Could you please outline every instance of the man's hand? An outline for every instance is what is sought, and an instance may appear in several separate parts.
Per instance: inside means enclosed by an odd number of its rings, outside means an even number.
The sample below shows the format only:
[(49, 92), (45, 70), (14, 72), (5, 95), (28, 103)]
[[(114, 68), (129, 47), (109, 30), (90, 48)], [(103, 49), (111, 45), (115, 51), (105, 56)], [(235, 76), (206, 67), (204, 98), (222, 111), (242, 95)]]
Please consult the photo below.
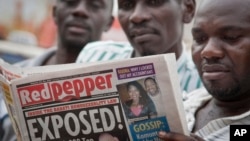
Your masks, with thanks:
[(191, 136), (186, 136), (182, 134), (176, 133), (169, 133), (162, 131), (161, 130), (158, 134), (159, 138), (160, 138), (165, 141), (205, 141), (205, 140), (194, 134), (189, 135)]

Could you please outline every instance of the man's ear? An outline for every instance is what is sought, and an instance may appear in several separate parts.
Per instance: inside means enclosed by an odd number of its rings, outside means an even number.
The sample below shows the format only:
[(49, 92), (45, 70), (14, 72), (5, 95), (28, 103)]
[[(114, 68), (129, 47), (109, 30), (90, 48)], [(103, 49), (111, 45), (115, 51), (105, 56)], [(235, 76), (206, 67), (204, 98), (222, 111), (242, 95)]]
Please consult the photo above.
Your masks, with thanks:
[(114, 21), (114, 16), (111, 16), (109, 21), (106, 26), (104, 30), (106, 32), (110, 29)]
[(196, 1), (194, 0), (183, 0), (183, 22), (186, 23), (190, 23), (192, 20), (194, 16), (196, 8)]

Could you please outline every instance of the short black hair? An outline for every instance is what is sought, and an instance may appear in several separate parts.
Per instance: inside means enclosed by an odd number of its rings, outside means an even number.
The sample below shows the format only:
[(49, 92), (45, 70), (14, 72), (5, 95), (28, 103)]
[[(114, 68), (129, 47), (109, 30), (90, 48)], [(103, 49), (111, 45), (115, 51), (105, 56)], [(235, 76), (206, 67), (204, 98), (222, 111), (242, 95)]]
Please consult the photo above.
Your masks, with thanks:
[(152, 77), (148, 77), (144, 79), (144, 85), (146, 85), (146, 81), (148, 80), (152, 80), (155, 84), (157, 84), (156, 80)]

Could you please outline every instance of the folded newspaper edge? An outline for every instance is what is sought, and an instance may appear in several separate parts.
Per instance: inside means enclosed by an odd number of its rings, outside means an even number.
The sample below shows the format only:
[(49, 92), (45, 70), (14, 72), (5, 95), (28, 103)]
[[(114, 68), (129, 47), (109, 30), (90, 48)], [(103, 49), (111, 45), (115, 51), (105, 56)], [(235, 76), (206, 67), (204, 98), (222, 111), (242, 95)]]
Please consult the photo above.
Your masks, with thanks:
[[(136, 140), (140, 141), (147, 140), (151, 140), (156, 141), (160, 139), (156, 135), (160, 130), (189, 134), (186, 121), (177, 71), (175, 54), (170, 54), (158, 55), (120, 60), (86, 64), (79, 64), (57, 65), (26, 68), (19, 68), (0, 60), (0, 72), (1, 88), (10, 117), (19, 141), (42, 141), (46, 140), (55, 141), (87, 141), (110, 140), (110, 137), (115, 138), (121, 141)], [(154, 97), (144, 86), (144, 81), (149, 78), (154, 79), (159, 90), (157, 97)]]

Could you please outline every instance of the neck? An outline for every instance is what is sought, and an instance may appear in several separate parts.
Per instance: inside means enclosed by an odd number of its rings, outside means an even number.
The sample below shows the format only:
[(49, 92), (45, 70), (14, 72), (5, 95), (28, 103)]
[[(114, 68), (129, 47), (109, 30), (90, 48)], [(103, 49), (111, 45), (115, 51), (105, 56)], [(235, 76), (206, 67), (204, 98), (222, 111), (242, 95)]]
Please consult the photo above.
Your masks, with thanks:
[(79, 54), (76, 54), (74, 55), (67, 52), (64, 52), (60, 50), (57, 50), (55, 54), (48, 59), (48, 61), (43, 65), (49, 65), (64, 64), (73, 63), (75, 62), (78, 55)]
[[(167, 52), (157, 53), (160, 54), (171, 53), (175, 53), (176, 59), (178, 59), (181, 55), (183, 51), (183, 47), (184, 49), (183, 44), (180, 40), (180, 42), (175, 45), (176, 46), (170, 47), (172, 48), (166, 51)], [(139, 52), (135, 47), (134, 50), (134, 51), (132, 55), (132, 58), (136, 57), (140, 57), (145, 56)], [(156, 53), (154, 54), (150, 54), (153, 55), (158, 54)]]
[[(209, 103), (213, 104), (214, 108), (220, 110), (223, 115), (224, 112), (224, 116), (233, 116), (242, 114), (250, 110), (250, 96), (249, 98), (245, 98), (241, 100), (225, 102), (226, 101), (222, 101), (215, 99), (211, 100), (211, 102)], [(222, 114), (221, 116), (223, 116)]]
[(182, 41), (180, 41), (174, 45), (168, 50), (165, 52), (163, 53), (175, 53), (176, 59), (177, 61), (179, 59), (183, 51), (184, 47)]
[[(184, 49), (183, 44), (184, 43), (180, 42), (177, 44), (177, 47), (174, 47), (172, 52), (174, 52), (176, 57), (176, 59), (177, 61), (180, 57), (183, 51), (183, 47)], [(170, 52), (171, 52), (171, 51), (170, 50)]]
[(47, 65), (64, 64), (73, 63), (75, 62), (82, 48), (79, 48), (72, 46), (69, 47), (69, 46), (62, 45), (62, 43), (60, 43), (59, 42), (58, 47), (55, 54), (46, 62), (46, 66)]
[(133, 106), (138, 106), (139, 104), (139, 100), (133, 100), (132, 105)]
[(56, 55), (55, 53), (56, 61), (57, 63), (55, 64), (63, 64), (74, 63), (76, 61), (78, 54), (79, 56), (79, 51), (75, 52), (63, 49), (59, 49), (61, 50), (57, 50)]
[(220, 101), (214, 98), (208, 102), (196, 112), (196, 119), (195, 124), (193, 130), (193, 132), (198, 130), (202, 128), (206, 125), (213, 120), (214, 120), (226, 117), (230, 117), (240, 115), (250, 110), (250, 98), (247, 98), (240, 101), (230, 102)]

